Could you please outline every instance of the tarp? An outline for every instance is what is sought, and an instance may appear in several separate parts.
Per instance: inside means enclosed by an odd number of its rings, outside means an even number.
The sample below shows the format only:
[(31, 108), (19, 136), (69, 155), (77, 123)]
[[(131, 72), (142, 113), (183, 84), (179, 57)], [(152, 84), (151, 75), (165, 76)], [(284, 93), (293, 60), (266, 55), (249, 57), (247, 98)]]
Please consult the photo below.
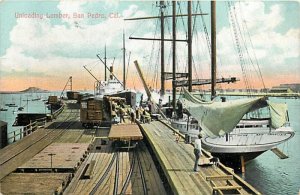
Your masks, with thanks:
[(277, 128), (281, 126), (285, 123), (285, 118), (283, 113), (287, 113), (284, 110), (284, 106), (273, 103), (270, 103), (266, 101), (265, 97), (250, 98), (244, 99), (235, 100), (224, 102), (206, 102), (194, 96), (184, 89), (184, 93), (179, 100), (182, 102), (183, 106), (198, 122), (204, 133), (205, 134), (210, 137), (214, 137), (221, 136), (232, 131), (246, 113), (266, 106), (269, 104), (271, 108), (271, 115), (272, 125)]
[(276, 103), (269, 101), (267, 101), (270, 109), (271, 123), (272, 127), (276, 129), (283, 126), (286, 122), (287, 120), (287, 105), (284, 103)]

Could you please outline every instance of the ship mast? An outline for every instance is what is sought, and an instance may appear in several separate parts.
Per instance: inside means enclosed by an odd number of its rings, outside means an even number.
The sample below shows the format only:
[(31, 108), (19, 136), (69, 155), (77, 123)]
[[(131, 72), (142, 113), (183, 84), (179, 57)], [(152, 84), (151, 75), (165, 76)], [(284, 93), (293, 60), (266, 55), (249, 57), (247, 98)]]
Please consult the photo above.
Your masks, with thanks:
[(123, 30), (123, 87), (125, 91), (126, 87), (126, 77), (125, 79), (126, 71), (125, 73), (126, 69), (126, 64), (125, 66), (126, 62), (125, 57), (126, 52), (125, 47), (125, 33)]
[(214, 0), (212, 1), (211, 2), (211, 40), (212, 48), (211, 46), (212, 51), (211, 56), (211, 80), (212, 78), (211, 85), (211, 100), (213, 100), (215, 98), (216, 94), (215, 88), (216, 86), (216, 3)]
[(192, 92), (192, 2), (190, 1), (188, 1), (188, 11), (187, 9), (188, 15), (188, 36), (187, 40), (188, 46), (188, 91), (191, 92)]
[(172, 1), (172, 99), (173, 111), (175, 111), (176, 105), (176, 83), (175, 85), (176, 79), (176, 1)]
[(105, 69), (104, 67), (105, 73), (105, 81), (107, 81), (107, 72), (106, 68), (107, 64), (106, 49), (106, 45), (105, 43), (104, 54), (104, 61)]
[(160, 7), (161, 15), (160, 19), (161, 27), (161, 91), (160, 95), (163, 96), (165, 93), (165, 72), (164, 49), (164, 7), (165, 9), (164, 1), (160, 1)]

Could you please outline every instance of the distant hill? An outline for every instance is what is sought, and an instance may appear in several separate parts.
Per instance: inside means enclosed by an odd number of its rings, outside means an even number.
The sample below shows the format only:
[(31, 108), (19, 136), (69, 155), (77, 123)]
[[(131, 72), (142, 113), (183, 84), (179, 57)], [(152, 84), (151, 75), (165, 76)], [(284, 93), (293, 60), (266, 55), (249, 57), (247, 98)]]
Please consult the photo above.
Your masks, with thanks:
[(50, 92), (47, 90), (42, 89), (35, 87), (30, 87), (26, 89), (19, 92), (28, 93), (39, 93)]

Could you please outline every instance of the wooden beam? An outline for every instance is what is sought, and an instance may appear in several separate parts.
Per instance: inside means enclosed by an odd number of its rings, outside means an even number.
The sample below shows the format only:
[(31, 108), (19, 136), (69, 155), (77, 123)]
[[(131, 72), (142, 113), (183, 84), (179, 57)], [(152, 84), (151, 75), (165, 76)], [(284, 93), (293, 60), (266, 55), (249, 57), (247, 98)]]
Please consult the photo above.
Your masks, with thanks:
[(213, 180), (233, 180), (233, 175), (217, 175), (215, 176), (206, 176), (206, 180), (208, 181)]
[(288, 156), (282, 152), (282, 151), (277, 148), (272, 148), (271, 151), (275, 154), (281, 159), (285, 159), (289, 157)]
[[(148, 16), (150, 17), (146, 17), (132, 18), (128, 18), (124, 19), (125, 21), (140, 20), (153, 19), (157, 19), (162, 17), (160, 16)], [(195, 13), (197, 14), (192, 14), (192, 16), (207, 15), (209, 14), (206, 13)], [(178, 17), (189, 16), (186, 14), (179, 14), (181, 15), (176, 15), (176, 17)], [(168, 18), (172, 17), (172, 15), (165, 15), (164, 18)]]
[(237, 185), (235, 186), (217, 186), (213, 187), (213, 190), (235, 190), (242, 189), (242, 187)]
[(244, 156), (241, 156), (241, 169), (242, 173), (245, 173), (245, 165)]
[[(147, 38), (133, 37), (129, 37), (129, 39), (140, 40), (144, 40), (159, 41), (163, 41), (161, 40), (166, 41), (173, 41), (173, 39), (167, 39), (153, 38)], [(183, 39), (178, 39), (174, 41), (183, 42), (187, 42), (187, 40)]]

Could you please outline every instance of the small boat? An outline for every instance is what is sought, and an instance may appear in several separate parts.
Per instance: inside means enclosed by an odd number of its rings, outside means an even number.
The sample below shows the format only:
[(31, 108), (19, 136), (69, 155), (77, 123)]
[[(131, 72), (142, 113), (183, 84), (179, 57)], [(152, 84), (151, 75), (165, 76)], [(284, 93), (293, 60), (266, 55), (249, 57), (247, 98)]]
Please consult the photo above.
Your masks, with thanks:
[(16, 103), (8, 103), (6, 104), (5, 105), (5, 106), (12, 107), (18, 107), (14, 104)]
[(0, 108), (0, 111), (7, 111), (9, 109), (4, 108)]
[(39, 97), (37, 98), (35, 98), (30, 101), (38, 101), (42, 99)]

